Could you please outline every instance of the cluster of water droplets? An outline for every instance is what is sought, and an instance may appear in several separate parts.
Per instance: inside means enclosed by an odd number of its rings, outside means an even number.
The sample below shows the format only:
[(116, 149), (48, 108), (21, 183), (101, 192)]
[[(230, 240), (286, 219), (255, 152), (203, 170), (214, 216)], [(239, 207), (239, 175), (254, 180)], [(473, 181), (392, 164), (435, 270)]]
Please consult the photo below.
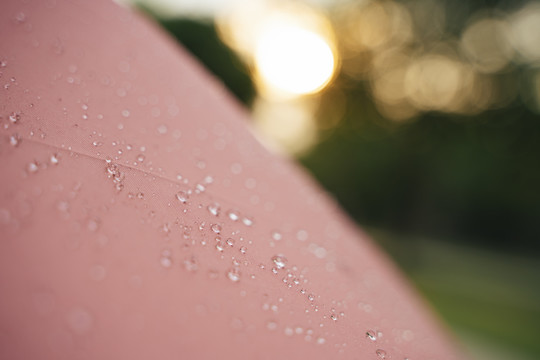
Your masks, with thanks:
[(121, 171), (119, 165), (116, 165), (118, 164), (112, 162), (112, 160), (108, 159), (106, 161), (106, 172), (109, 179), (111, 179), (114, 185), (116, 190), (119, 192), (123, 190), (124, 186), (124, 182), (125, 176), (124, 172)]

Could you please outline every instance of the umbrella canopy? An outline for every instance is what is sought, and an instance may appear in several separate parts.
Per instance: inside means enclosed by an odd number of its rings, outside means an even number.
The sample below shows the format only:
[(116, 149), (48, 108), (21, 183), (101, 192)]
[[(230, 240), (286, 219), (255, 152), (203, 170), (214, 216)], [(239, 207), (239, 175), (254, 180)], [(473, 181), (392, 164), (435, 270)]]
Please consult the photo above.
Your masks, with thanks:
[(13, 359), (93, 359), (118, 357), (136, 359), (294, 358), (329, 359), (341, 354), (346, 358), (439, 359), (460, 358), (433, 316), (385, 256), (347, 219), (335, 203), (301, 169), (282, 156), (268, 152), (251, 133), (247, 112), (188, 55), (151, 23), (130, 10), (108, 1), (8, 1), (0, 3), (0, 169), (0, 358)]

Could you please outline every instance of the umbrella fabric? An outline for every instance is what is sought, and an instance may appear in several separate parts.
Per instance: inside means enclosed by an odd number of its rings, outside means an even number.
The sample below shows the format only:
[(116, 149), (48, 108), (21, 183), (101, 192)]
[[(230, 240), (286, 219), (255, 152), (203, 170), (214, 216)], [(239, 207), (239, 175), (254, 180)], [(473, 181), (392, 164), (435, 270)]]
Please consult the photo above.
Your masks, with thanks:
[(265, 149), (251, 133), (248, 113), (182, 49), (153, 24), (131, 10), (108, 1), (7, 1), (0, 3), (0, 297), (0, 358), (7, 359), (196, 359), (335, 358), (450, 359), (461, 358), (429, 310), (385, 256), (344, 215), (337, 205), (301, 170), (289, 160)]

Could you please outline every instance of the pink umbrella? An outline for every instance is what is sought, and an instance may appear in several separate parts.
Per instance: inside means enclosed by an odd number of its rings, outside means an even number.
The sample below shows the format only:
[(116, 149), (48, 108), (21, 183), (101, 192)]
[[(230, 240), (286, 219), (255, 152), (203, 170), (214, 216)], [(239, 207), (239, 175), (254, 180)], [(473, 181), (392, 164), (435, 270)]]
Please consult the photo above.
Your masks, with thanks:
[(287, 159), (268, 152), (252, 137), (246, 112), (202, 68), (159, 29), (135, 13), (108, 1), (6, 1), (0, 3), (0, 126), (1, 130), (0, 153), (1, 174), (0, 199), (0, 359), (148, 359), (341, 358), (368, 359), (463, 359), (425, 305), (382, 253), (348, 220), (334, 202), (307, 175)]

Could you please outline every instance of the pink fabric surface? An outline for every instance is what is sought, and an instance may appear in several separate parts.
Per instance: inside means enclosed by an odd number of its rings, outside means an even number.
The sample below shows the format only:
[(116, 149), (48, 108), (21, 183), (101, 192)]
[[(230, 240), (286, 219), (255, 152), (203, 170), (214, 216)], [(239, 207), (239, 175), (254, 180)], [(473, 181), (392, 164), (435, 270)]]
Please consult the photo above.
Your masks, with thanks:
[(248, 115), (214, 79), (155, 26), (131, 11), (108, 1), (1, 1), (0, 5), (0, 313), (0, 359), (301, 359), (462, 359), (434, 316), (387, 259), (343, 214), (337, 205), (295, 164), (264, 149), (250, 132)]

